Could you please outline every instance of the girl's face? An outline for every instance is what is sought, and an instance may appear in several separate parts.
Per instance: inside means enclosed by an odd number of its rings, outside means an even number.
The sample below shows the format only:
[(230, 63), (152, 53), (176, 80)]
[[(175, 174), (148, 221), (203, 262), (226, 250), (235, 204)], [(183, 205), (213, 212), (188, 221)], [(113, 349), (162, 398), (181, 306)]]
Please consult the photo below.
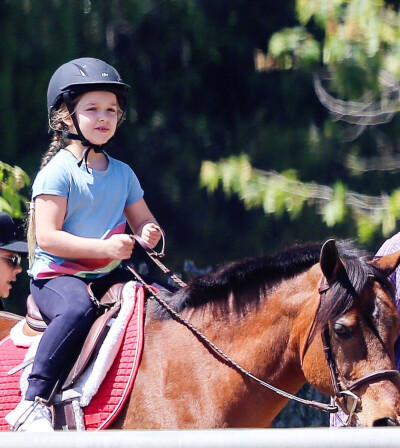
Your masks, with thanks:
[[(76, 117), (81, 131), (85, 138), (90, 142), (97, 145), (105, 144), (115, 133), (118, 124), (119, 110), (117, 99), (115, 94), (107, 91), (95, 91), (89, 92), (82, 95), (77, 104), (75, 110)], [(65, 121), (71, 131), (76, 132), (71, 117)]]
[(20, 273), (23, 270), (19, 264), (19, 260), (16, 253), (4, 250), (0, 250), (0, 297), (5, 298), (9, 296), (10, 291), (12, 287), (11, 282), (16, 281), (16, 275)]

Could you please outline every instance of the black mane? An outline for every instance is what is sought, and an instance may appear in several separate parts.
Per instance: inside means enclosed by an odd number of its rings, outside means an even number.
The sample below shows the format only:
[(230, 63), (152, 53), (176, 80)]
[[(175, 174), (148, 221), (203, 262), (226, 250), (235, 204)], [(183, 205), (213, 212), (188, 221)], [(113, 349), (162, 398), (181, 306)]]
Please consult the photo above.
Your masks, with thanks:
[[(240, 261), (230, 263), (213, 272), (196, 277), (184, 288), (173, 294), (167, 294), (163, 297), (175, 311), (180, 312), (186, 308), (195, 308), (210, 302), (217, 304), (223, 308), (228, 296), (232, 295), (237, 302), (235, 305), (238, 310), (249, 306), (249, 300), (256, 305), (266, 285), (271, 286), (274, 282), (290, 278), (306, 270), (319, 261), (322, 243), (310, 243), (305, 245), (296, 245), (272, 256), (267, 257), (247, 258)], [(356, 295), (363, 289), (369, 275), (374, 274), (370, 265), (366, 263), (368, 258), (365, 252), (355, 247), (351, 241), (336, 241), (337, 248), (341, 259), (345, 262), (348, 286), (342, 280), (335, 284), (330, 295), (335, 296), (331, 303), (325, 303), (321, 310), (321, 317), (325, 322), (341, 314), (350, 308)], [(167, 317), (169, 313), (158, 306), (151, 313), (157, 317)], [(245, 294), (246, 302), (241, 301), (242, 293), (251, 290), (254, 294)]]

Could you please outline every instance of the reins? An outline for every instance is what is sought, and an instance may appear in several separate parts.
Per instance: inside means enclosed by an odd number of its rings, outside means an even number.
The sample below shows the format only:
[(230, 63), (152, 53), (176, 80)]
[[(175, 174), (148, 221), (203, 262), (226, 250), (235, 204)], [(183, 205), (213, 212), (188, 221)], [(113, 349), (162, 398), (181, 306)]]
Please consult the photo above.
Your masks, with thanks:
[(131, 235), (140, 245), (155, 264), (169, 277), (177, 284), (181, 287), (187, 286), (185, 282), (184, 282), (169, 269), (159, 260), (165, 256), (165, 233), (161, 227), (157, 226), (155, 227), (160, 231), (162, 240), (162, 247), (160, 252), (156, 252), (155, 250), (151, 249), (143, 239), (137, 235)]
[[(173, 318), (185, 326), (203, 343), (211, 349), (229, 365), (247, 377), (250, 378), (259, 384), (286, 398), (307, 406), (315, 408), (328, 413), (337, 413), (339, 408), (335, 405), (327, 404), (312, 400), (303, 399), (280, 389), (256, 377), (237, 363), (219, 348), (202, 333), (168, 305), (160, 296), (137, 272), (131, 264), (126, 263), (125, 266), (144, 287), (149, 294), (149, 298), (155, 300), (169, 312)], [(159, 259), (164, 257), (165, 239), (165, 235), (161, 228), (159, 228), (162, 235), (162, 251), (158, 253), (152, 249), (137, 235), (133, 236), (145, 251), (150, 258), (159, 266), (161, 270), (165, 273), (175, 282), (183, 288), (187, 284), (170, 271)]]

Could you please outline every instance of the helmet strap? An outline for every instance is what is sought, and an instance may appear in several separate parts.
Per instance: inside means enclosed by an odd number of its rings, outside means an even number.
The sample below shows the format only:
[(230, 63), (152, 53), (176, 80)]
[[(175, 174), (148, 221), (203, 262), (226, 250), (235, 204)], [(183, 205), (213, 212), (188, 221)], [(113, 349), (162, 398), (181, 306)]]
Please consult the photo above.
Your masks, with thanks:
[(63, 131), (63, 136), (68, 139), (77, 140), (81, 141), (84, 146), (90, 146), (91, 144), (84, 136), (81, 131), (77, 120), (75, 112), (70, 93), (65, 91), (63, 94), (63, 99), (66, 105), (75, 128), (77, 134), (72, 133)]

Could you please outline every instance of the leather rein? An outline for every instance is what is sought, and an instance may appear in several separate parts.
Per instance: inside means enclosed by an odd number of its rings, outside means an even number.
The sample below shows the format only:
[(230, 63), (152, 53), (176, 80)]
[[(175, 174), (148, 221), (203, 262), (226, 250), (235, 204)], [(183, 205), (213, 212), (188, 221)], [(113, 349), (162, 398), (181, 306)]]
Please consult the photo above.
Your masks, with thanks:
[[(149, 298), (155, 300), (169, 312), (171, 316), (184, 325), (204, 343), (236, 370), (255, 381), (259, 384), (286, 398), (307, 406), (315, 408), (328, 413), (338, 413), (338, 406), (335, 404), (327, 404), (312, 400), (303, 399), (273, 386), (256, 377), (233, 360), (220, 349), (202, 333), (168, 305), (160, 296), (155, 289), (144, 281), (131, 264), (126, 263), (126, 267), (150, 294)], [(348, 382), (340, 372), (336, 360), (331, 344), (330, 330), (328, 324), (321, 331), (321, 335), (325, 356), (329, 369), (335, 399), (351, 397), (353, 401), (348, 419), (349, 423), (360, 401), (360, 397), (351, 391), (370, 381), (376, 381), (388, 377), (396, 376), (400, 379), (400, 372), (396, 370), (378, 370), (370, 373), (352, 382)], [(152, 260), (166, 274), (176, 283), (182, 288), (188, 285), (169, 270), (160, 260), (165, 255), (164, 251), (165, 247), (165, 233), (159, 226), (158, 228), (162, 236), (162, 248), (161, 252), (157, 252), (152, 249), (137, 235), (133, 235), (134, 239), (138, 242)], [(319, 288), (320, 301), (324, 300), (327, 292), (331, 287), (323, 275)], [(307, 349), (309, 340), (304, 348)], [(306, 355), (304, 351), (302, 358)], [(343, 382), (344, 388), (341, 385)]]

